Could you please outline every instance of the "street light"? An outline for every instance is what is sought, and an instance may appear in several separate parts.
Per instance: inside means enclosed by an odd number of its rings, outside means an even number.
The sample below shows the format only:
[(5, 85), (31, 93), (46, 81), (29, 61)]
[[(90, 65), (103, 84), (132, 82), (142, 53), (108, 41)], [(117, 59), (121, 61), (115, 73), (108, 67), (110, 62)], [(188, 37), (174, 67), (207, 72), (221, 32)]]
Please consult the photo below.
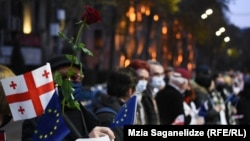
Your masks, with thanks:
[(32, 19), (31, 12), (32, 14), (31, 9), (31, 7), (29, 3), (25, 3), (24, 5), (23, 16), (24, 14), (23, 19), (23, 33), (26, 34), (30, 34), (32, 31)]
[(220, 28), (220, 29), (215, 32), (216, 36), (220, 36), (221, 34), (225, 32), (225, 28), (223, 27)]
[(204, 12), (208, 15), (211, 15), (213, 12), (213, 10), (209, 8), (210, 9), (208, 9)]
[(225, 42), (229, 42), (230, 41), (230, 37), (228, 36), (227, 35), (224, 39)]
[(206, 14), (202, 14), (201, 16), (201, 20), (202, 18), (203, 20), (207, 18), (209, 16)]
[(213, 10), (209, 8), (209, 9), (206, 10), (205, 13), (204, 12), (201, 16), (201, 20), (202, 18), (203, 20), (207, 18), (207, 17), (213, 13)]
[(222, 27), (218, 30), (222, 33), (225, 32), (225, 28), (223, 27)]

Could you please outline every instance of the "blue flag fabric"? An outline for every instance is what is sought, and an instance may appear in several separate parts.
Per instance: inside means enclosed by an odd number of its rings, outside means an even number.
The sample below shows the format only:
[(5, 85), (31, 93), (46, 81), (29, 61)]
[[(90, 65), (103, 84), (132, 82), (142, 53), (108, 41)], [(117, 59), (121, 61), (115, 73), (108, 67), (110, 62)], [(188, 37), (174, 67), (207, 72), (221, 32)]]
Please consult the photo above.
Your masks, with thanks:
[(135, 121), (136, 112), (137, 104), (137, 96), (135, 95), (133, 96), (122, 106), (120, 110), (117, 114), (113, 121), (109, 127), (111, 128), (120, 126), (129, 125), (133, 125)]
[(52, 97), (50, 101), (45, 110), (45, 112), (39, 119), (37, 128), (34, 132), (33, 137), (33, 141), (62, 141), (70, 132), (70, 131), (65, 122), (63, 118), (61, 107), (60, 103), (59, 98), (56, 92), (55, 92)]
[(231, 102), (233, 106), (234, 105), (238, 105), (237, 104), (239, 100), (239, 96), (235, 94), (230, 94), (232, 95), (229, 95), (225, 101), (226, 103)]
[(203, 102), (198, 111), (198, 115), (201, 116), (206, 117), (208, 113), (208, 101), (204, 101), (206, 102)]

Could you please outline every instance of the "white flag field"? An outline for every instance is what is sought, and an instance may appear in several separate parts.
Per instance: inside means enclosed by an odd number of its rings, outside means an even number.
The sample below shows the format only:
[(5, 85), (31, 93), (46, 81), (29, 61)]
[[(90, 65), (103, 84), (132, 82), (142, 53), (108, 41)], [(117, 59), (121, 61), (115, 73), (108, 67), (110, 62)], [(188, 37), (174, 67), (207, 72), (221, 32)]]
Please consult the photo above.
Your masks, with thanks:
[(55, 88), (53, 79), (53, 75), (51, 71), (51, 68), (49, 63), (47, 63), (47, 64), (36, 69), (18, 76), (10, 77), (0, 80), (2, 84), (12, 115), (14, 121), (33, 118), (43, 114), (45, 109), (53, 95), (55, 91)]

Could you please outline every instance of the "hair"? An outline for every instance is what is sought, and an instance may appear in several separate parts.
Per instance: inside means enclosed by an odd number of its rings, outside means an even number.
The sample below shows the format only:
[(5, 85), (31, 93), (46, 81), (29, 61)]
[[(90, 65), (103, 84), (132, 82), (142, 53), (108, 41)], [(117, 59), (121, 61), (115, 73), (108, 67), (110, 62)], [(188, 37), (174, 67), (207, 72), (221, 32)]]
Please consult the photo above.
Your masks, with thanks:
[(163, 65), (159, 62), (155, 60), (148, 60), (147, 63), (149, 66), (150, 70), (149, 74), (150, 72), (150, 76), (154, 75), (154, 74), (157, 70), (156, 71), (155, 67), (159, 67), (163, 69), (163, 73), (165, 73), (165, 71)]
[[(5, 93), (3, 89), (3, 88), (2, 84), (3, 85), (1, 82), (0, 87), (0, 114), (4, 115), (8, 115), (10, 113), (10, 109), (6, 98)], [(1, 65), (0, 66), (0, 79), (5, 79), (3, 78), (11, 77), (15, 76), (14, 72), (9, 68), (7, 66)]]
[(130, 88), (134, 89), (132, 90), (134, 91), (139, 79), (137, 73), (131, 68), (118, 67), (118, 68), (113, 69), (109, 76), (108, 80), (107, 81), (107, 91), (108, 95), (115, 96), (119, 98), (126, 96)]
[(149, 73), (150, 69), (150, 68), (146, 61), (144, 61), (139, 59), (135, 59), (131, 61), (130, 64), (126, 67), (130, 67), (134, 69), (134, 70), (141, 69), (146, 69)]
[(161, 65), (161, 66), (163, 65), (159, 62), (155, 60), (148, 60), (147, 62), (149, 65), (153, 65), (151, 64), (156, 65)]

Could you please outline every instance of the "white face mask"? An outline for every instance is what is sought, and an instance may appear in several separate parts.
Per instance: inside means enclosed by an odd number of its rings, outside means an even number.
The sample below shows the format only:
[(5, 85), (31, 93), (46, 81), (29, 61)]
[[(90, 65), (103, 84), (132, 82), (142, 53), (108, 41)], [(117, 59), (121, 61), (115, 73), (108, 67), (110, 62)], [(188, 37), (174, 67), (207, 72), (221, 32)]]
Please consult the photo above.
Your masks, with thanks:
[(147, 85), (147, 81), (145, 80), (139, 80), (139, 81), (136, 86), (136, 91), (140, 92), (144, 92), (142, 91), (146, 90)]
[(152, 79), (150, 84), (153, 88), (157, 88), (160, 89), (165, 86), (164, 76), (156, 76), (152, 77)]

